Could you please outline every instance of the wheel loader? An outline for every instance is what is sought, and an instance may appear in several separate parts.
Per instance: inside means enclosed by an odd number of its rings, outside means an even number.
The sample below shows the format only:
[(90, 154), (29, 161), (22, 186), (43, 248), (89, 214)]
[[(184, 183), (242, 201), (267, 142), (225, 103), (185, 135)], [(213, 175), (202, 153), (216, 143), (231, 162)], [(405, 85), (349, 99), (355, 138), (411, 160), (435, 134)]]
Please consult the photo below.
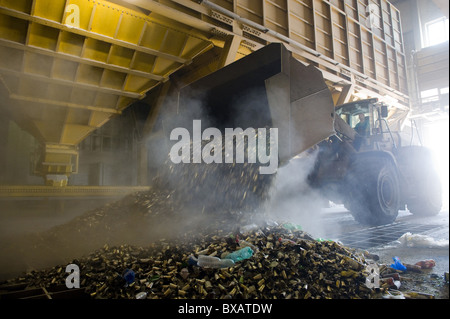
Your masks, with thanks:
[[(310, 186), (319, 191), (331, 201), (344, 204), (358, 222), (373, 225), (380, 225), (394, 222), (400, 209), (407, 207), (413, 214), (428, 215), (438, 214), (441, 207), (441, 194), (439, 177), (434, 167), (430, 151), (423, 147), (402, 145), (399, 133), (390, 131), (387, 121), (387, 106), (380, 103), (375, 99), (360, 101), (335, 107), (331, 93), (319, 69), (312, 65), (306, 65), (294, 58), (291, 52), (282, 43), (272, 43), (253, 53), (178, 90), (176, 120), (165, 128), (192, 127), (192, 121), (201, 119), (209, 126), (224, 132), (226, 128), (278, 128), (278, 162), (280, 167), (302, 154), (315, 154), (314, 166), (307, 179)], [(360, 120), (369, 121), (366, 130), (358, 132), (357, 124)]]
[[(387, 120), (389, 107), (375, 99), (354, 102), (336, 107), (335, 116), (335, 124), (336, 134), (318, 144), (319, 151), (315, 163), (315, 167), (308, 177), (310, 185), (319, 190), (328, 198), (333, 201), (343, 203), (357, 221), (364, 224), (373, 225), (380, 225), (394, 222), (400, 209), (407, 207), (410, 212), (417, 215), (430, 216), (440, 212), (442, 204), (442, 193), (440, 179), (435, 167), (432, 151), (424, 147), (415, 145), (406, 145), (401, 133), (391, 131)], [(358, 124), (364, 120), (368, 122), (367, 130), (358, 132)]]

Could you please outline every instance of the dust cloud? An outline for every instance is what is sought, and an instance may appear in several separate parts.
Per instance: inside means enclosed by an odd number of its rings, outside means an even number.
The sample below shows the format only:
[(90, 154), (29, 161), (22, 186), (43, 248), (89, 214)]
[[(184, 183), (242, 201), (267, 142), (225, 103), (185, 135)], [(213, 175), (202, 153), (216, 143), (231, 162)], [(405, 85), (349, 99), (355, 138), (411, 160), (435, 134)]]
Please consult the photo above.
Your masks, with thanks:
[[(52, 238), (45, 242), (46, 234), (51, 232), (62, 225), (70, 225), (71, 221), (86, 213), (101, 207), (114, 200), (110, 199), (106, 200), (73, 199), (57, 200), (46, 200), (39, 199), (35, 200), (1, 200), (0, 205), (1, 212), (0, 221), (0, 280), (6, 279), (14, 275), (20, 275), (22, 272), (51, 266), (66, 259), (60, 258), (70, 253), (71, 247), (65, 247), (67, 252), (63, 253), (53, 248), (59, 245), (57, 238)], [(81, 235), (77, 242), (82, 243)], [(69, 231), (70, 226), (66, 227)]]
[(266, 217), (280, 223), (292, 223), (301, 227), (302, 230), (307, 232), (316, 237), (322, 237), (327, 232), (323, 225), (321, 211), (330, 203), (317, 190), (310, 187), (307, 180), (310, 172), (312, 171), (317, 154), (313, 153), (308, 156), (297, 159), (293, 159), (286, 165), (278, 169), (278, 172), (270, 192), (270, 198), (266, 205)]

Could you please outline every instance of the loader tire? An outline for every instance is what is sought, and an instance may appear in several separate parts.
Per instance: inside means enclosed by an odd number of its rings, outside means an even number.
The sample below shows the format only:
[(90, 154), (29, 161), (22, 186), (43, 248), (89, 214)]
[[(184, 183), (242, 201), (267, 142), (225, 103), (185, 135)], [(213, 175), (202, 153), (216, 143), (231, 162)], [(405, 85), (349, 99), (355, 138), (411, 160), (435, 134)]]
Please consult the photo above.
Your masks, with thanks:
[(398, 215), (400, 197), (399, 180), (397, 172), (390, 161), (382, 158), (374, 157), (367, 157), (362, 159), (358, 159), (354, 164), (348, 182), (351, 189), (351, 194), (346, 206), (349, 209), (356, 221), (364, 225), (377, 226), (393, 223)]
[(397, 156), (397, 161), (404, 177), (404, 185), (403, 185), (405, 201), (408, 209), (412, 214), (420, 216), (432, 216), (437, 214), (441, 211), (442, 205), (442, 187), (440, 177), (435, 167), (435, 161), (432, 156), (432, 153), (427, 148), (418, 146), (405, 147), (400, 149)]
[(431, 175), (427, 177), (427, 181), (422, 184), (424, 184), (421, 188), (421, 192), (417, 198), (410, 200), (407, 204), (408, 210), (413, 214), (419, 216), (432, 216), (437, 215), (441, 211), (442, 205), (442, 191), (439, 178)]
[(421, 185), (418, 194), (414, 199), (410, 199), (407, 204), (408, 210), (413, 214), (419, 216), (432, 216), (436, 215), (441, 211), (442, 205), (442, 190), (439, 177), (436, 173), (430, 173), (425, 178), (423, 185)]

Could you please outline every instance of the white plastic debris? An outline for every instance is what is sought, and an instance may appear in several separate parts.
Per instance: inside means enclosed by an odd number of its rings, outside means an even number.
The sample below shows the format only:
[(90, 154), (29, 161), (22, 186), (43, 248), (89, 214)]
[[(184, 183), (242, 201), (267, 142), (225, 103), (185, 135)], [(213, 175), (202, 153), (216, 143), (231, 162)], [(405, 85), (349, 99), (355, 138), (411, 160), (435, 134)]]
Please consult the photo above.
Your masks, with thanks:
[(387, 291), (385, 295), (382, 296), (383, 299), (406, 299), (404, 295), (399, 291), (390, 290), (392, 291)]
[(402, 246), (412, 248), (412, 247), (417, 248), (449, 248), (449, 240), (437, 240), (429, 236), (425, 235), (418, 234), (414, 234), (407, 232), (401, 236), (398, 240), (399, 245)]
[(259, 227), (259, 226), (253, 223), (254, 224), (251, 224), (240, 227), (240, 232), (245, 235), (251, 233), (249, 232), (256, 231)]

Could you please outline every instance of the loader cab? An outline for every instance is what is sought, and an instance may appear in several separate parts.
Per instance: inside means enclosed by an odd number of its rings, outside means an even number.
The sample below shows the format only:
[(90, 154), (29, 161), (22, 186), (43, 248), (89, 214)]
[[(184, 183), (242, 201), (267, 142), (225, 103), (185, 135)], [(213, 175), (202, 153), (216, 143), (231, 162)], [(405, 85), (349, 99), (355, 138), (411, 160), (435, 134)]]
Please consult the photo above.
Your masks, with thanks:
[(336, 114), (342, 118), (357, 134), (353, 142), (354, 147), (359, 151), (378, 150), (387, 150), (391, 151), (396, 146), (393, 142), (392, 134), (389, 129), (386, 119), (388, 115), (387, 106), (378, 104), (378, 99), (369, 99), (345, 104), (337, 107), (336, 110)]
[(369, 125), (368, 130), (364, 132), (362, 130), (360, 135), (371, 135), (374, 122), (378, 121), (378, 116), (377, 112), (373, 112), (374, 107), (374, 103), (376, 103), (378, 99), (369, 99), (371, 100), (366, 100), (354, 102), (342, 105), (336, 108), (336, 114), (342, 118), (350, 127), (356, 130), (361, 126), (362, 121), (368, 121)]

